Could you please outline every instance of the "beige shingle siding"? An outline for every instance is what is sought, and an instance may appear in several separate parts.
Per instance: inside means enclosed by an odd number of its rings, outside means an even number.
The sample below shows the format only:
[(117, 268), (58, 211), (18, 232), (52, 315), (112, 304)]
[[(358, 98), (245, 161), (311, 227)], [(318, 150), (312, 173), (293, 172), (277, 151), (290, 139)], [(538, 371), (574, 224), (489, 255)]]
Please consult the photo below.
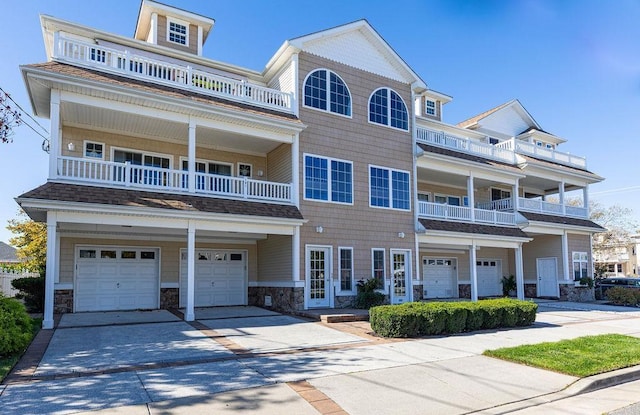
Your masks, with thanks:
[(268, 170), (264, 174), (270, 178), (268, 180), (283, 183), (292, 183), (292, 166), (291, 145), (283, 144), (278, 147), (267, 154), (267, 160)]
[[(60, 283), (74, 283), (75, 247), (79, 245), (143, 247), (147, 246), (160, 248), (160, 263), (161, 283), (178, 283), (180, 275), (180, 249), (186, 248), (186, 229), (185, 232), (185, 242), (148, 241), (125, 239), (99, 239), (68, 237), (62, 237), (60, 251)], [(257, 267), (257, 248), (256, 244), (244, 245), (228, 245), (196, 242), (196, 249), (231, 249), (248, 251), (248, 281), (256, 281), (258, 272)]]
[[(410, 118), (412, 109), (410, 85), (405, 84), (301, 52), (299, 59), (300, 109), (300, 119), (307, 127), (300, 135), (300, 198), (302, 215), (310, 221), (301, 228), (301, 272), (304, 276), (305, 244), (331, 245), (333, 249), (333, 276), (337, 277), (338, 247), (354, 247), (354, 275), (356, 280), (371, 277), (371, 248), (385, 248), (387, 276), (389, 273), (389, 249), (407, 249), (413, 252), (415, 248), (413, 212), (369, 207), (369, 164), (410, 172), (410, 180), (413, 181), (412, 138), (410, 131), (402, 131), (368, 122), (368, 101), (371, 94), (380, 87), (391, 88), (404, 98)], [(347, 160), (353, 162), (353, 205), (304, 200), (304, 153)], [(329, 69), (338, 74), (350, 89), (352, 104), (352, 118), (304, 107), (304, 79), (312, 71), (319, 68)], [(324, 232), (319, 234), (315, 230), (316, 226), (323, 226)], [(398, 232), (404, 232), (404, 239), (398, 237)], [(413, 194), (412, 182), (409, 193)], [(412, 210), (414, 202), (412, 197), (411, 204)]]
[(258, 241), (257, 249), (260, 260), (258, 266), (258, 281), (292, 281), (292, 237), (284, 235), (269, 235), (266, 239)]
[(587, 272), (587, 276), (593, 277), (593, 271), (592, 254), (590, 244), (590, 236), (586, 235), (576, 234), (568, 234), (567, 240), (568, 244), (568, 254), (567, 252), (569, 267), (570, 279), (573, 280), (573, 263), (572, 252), (586, 252), (588, 256), (589, 260)]
[(557, 258), (557, 273), (559, 281), (563, 279), (562, 245), (560, 236), (552, 235), (537, 235), (535, 239), (523, 245), (523, 259), (524, 277), (528, 280), (537, 280), (537, 271), (536, 258), (548, 258), (553, 257)]

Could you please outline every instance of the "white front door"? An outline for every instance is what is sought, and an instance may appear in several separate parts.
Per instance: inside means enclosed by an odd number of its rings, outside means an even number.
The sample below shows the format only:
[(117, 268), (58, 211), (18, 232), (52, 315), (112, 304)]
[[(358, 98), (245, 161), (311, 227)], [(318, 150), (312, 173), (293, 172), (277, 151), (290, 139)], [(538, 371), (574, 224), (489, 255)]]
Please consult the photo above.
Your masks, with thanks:
[(478, 290), (478, 296), (484, 297), (493, 296), (502, 296), (501, 272), (502, 268), (500, 260), (492, 259), (478, 259), (476, 263), (477, 270)]
[(317, 308), (330, 307), (331, 283), (331, 247), (307, 247), (306, 258), (306, 284), (308, 307), (313, 308)]
[(557, 268), (557, 258), (553, 257), (549, 258), (536, 258), (538, 285), (537, 283), (539, 297), (558, 297), (559, 295), (558, 291)]
[(411, 280), (411, 267), (410, 252), (402, 250), (391, 250), (391, 304), (397, 304), (407, 302), (410, 300)]
[(422, 263), (423, 267), (424, 298), (454, 298), (458, 296), (456, 277), (456, 260), (448, 258), (431, 258), (423, 257)]
[(77, 248), (76, 253), (75, 301), (75, 311), (105, 311), (147, 309), (157, 309), (159, 305), (159, 250), (155, 248), (123, 247), (103, 246), (105, 247), (82, 246)]
[[(195, 254), (194, 293), (194, 307), (247, 305), (247, 275), (246, 264), (247, 255), (246, 251), (217, 250), (205, 249), (197, 249)], [(185, 307), (187, 300), (187, 251), (182, 249), (181, 254), (180, 303), (180, 307)]]

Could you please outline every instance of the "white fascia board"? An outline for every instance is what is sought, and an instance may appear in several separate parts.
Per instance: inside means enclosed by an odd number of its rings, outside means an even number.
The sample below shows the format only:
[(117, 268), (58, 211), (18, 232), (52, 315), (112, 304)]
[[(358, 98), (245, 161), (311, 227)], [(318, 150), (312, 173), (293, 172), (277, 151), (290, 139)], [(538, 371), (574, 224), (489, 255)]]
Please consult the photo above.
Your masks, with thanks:
[[(588, 184), (592, 184), (600, 182), (604, 180), (604, 178), (593, 173), (581, 174), (579, 170), (570, 171), (571, 166), (566, 166), (558, 163), (558, 166), (567, 168), (558, 171), (557, 167), (549, 166), (535, 163), (537, 161), (528, 159), (523, 169), (527, 176), (533, 176), (560, 182), (564, 179), (567, 184), (571, 184), (579, 187), (583, 187)], [(568, 182), (566, 178), (573, 179), (573, 181)], [(548, 161), (548, 163), (553, 163), (552, 161)]]
[(270, 59), (266, 65), (262, 73), (263, 78), (270, 79), (275, 76), (277, 72), (281, 70), (283, 66), (287, 64), (292, 56), (300, 52), (301, 50), (295, 46), (291, 45), (289, 41), (285, 41), (276, 52)]
[(468, 247), (475, 243), (477, 246), (486, 247), (518, 248), (519, 244), (531, 241), (533, 238), (510, 237), (493, 235), (484, 235), (480, 236), (453, 232), (437, 231), (438, 232), (428, 231), (428, 234), (418, 234), (418, 240), (420, 244), (434, 244), (464, 246)]
[(439, 171), (446, 172), (453, 174), (467, 176), (471, 174), (476, 178), (494, 181), (505, 184), (514, 185), (518, 179), (526, 178), (525, 174), (515, 172), (503, 171), (496, 168), (482, 166), (475, 162), (441, 155), (442, 154), (434, 155), (426, 151), (417, 159), (417, 167), (430, 170), (435, 168)]
[(594, 228), (563, 224), (556, 224), (548, 222), (529, 221), (527, 226), (521, 229), (526, 233), (537, 233), (553, 235), (560, 235), (564, 234), (565, 230), (574, 233), (591, 234), (598, 233), (603, 231)]
[(304, 288), (305, 284), (305, 281), (249, 281), (248, 284), (249, 287), (268, 287), (289, 288)]
[(534, 138), (539, 137), (549, 142), (556, 144), (561, 144), (566, 142), (567, 140), (549, 133), (542, 131), (538, 130), (534, 130), (526, 133), (520, 134), (514, 138), (519, 139), (523, 139), (521, 138), (527, 139), (530, 137)]

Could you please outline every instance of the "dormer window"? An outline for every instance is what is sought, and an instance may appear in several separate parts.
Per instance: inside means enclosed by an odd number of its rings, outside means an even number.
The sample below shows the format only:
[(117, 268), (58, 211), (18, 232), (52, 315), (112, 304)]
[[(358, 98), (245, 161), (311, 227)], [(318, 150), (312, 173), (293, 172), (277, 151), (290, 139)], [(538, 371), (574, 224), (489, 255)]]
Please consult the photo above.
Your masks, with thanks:
[(436, 114), (436, 105), (435, 101), (427, 99), (425, 103), (425, 113), (428, 115), (435, 116)]
[(167, 19), (168, 26), (167, 31), (167, 41), (186, 46), (188, 46), (188, 24), (184, 23), (171, 19)]

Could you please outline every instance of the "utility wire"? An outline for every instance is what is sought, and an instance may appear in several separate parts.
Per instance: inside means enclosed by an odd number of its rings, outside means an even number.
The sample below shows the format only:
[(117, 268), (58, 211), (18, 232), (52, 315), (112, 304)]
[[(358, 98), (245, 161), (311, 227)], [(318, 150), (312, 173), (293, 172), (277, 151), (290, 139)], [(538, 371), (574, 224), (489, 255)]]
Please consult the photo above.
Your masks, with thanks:
[[(0, 86), (0, 91), (3, 92), (6, 97), (10, 100), (21, 110), (23, 114), (25, 114), (32, 120), (47, 134), (49, 134), (48, 130), (44, 127), (33, 117), (26, 111), (14, 100), (13, 99), (10, 94), (9, 94), (1, 87)], [(31, 129), (35, 131), (35, 129), (34, 128), (30, 126)], [(26, 122), (24, 123), (28, 125)]]

